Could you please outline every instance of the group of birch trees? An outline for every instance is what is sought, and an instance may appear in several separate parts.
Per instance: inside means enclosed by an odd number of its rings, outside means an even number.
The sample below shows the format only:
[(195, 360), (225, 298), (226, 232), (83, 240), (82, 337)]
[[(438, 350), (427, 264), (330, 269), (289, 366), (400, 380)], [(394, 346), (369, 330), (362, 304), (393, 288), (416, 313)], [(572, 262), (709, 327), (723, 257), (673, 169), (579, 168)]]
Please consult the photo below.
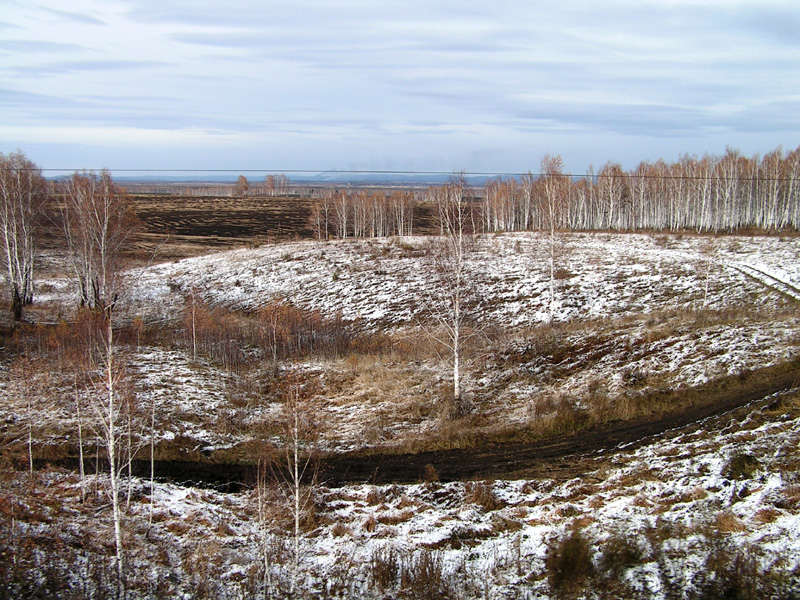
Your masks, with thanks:
[(763, 156), (746, 157), (731, 148), (722, 156), (684, 156), (674, 163), (663, 161), (643, 162), (631, 171), (625, 171), (618, 163), (608, 162), (596, 175), (590, 170), (583, 178), (563, 173), (560, 156), (545, 156), (538, 174), (525, 174), (519, 178), (490, 180), (484, 187), (480, 204), (481, 223), (483, 231), (557, 230), (695, 230), (699, 232), (731, 232), (748, 228), (771, 230), (800, 227), (800, 148), (788, 153), (778, 149)]
[[(136, 220), (124, 189), (116, 185), (107, 171), (76, 173), (53, 189), (43, 178), (39, 169), (20, 152), (0, 156), (0, 235), (3, 246), (3, 264), (11, 291), (13, 317), (18, 320), (22, 318), (22, 307), (33, 302), (33, 267), (38, 241), (46, 220), (61, 226), (68, 261), (78, 289), (81, 307), (74, 328), (83, 342), (80, 354), (86, 361), (76, 360), (74, 379), (82, 466), (81, 404), (86, 403), (96, 432), (107, 450), (114, 529), (115, 563), (118, 582), (123, 579), (121, 516), (119, 506), (120, 474), (125, 462), (121, 456), (125, 415), (130, 416), (130, 403), (126, 406), (120, 391), (120, 371), (115, 350), (112, 311), (118, 298), (120, 261), (123, 251), (136, 227)], [(45, 203), (52, 195), (59, 209), (45, 218)], [(128, 464), (131, 458), (131, 438), (128, 430)], [(79, 394), (78, 380), (83, 382), (83, 391)]]
[(413, 209), (416, 202), (414, 194), (409, 192), (397, 191), (389, 195), (379, 192), (369, 193), (365, 190), (351, 191), (328, 191), (319, 201), (313, 205), (310, 220), (311, 229), (319, 240), (330, 237), (347, 238), (382, 237), (398, 235), (403, 236), (411, 236), (413, 231)]
[(0, 241), (2, 245), (2, 259), (5, 275), (11, 294), (11, 309), (15, 320), (21, 320), (23, 307), (33, 302), (33, 275), (34, 259), (44, 206), (47, 196), (47, 184), (39, 169), (19, 151), (8, 155), (0, 154)]

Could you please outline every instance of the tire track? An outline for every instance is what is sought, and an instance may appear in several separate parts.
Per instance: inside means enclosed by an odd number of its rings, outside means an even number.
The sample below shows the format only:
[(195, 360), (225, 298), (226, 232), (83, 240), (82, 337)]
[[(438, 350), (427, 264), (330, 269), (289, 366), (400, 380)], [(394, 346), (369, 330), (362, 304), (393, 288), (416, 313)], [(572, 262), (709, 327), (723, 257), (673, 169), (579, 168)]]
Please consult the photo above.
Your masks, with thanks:
[(752, 265), (744, 263), (728, 263), (727, 266), (735, 270), (756, 281), (766, 287), (774, 290), (796, 301), (800, 301), (800, 287), (798, 287), (791, 282), (783, 279)]
[(723, 390), (706, 402), (689, 404), (684, 410), (659, 417), (598, 426), (572, 435), (532, 442), (496, 443), (474, 448), (425, 452), (417, 454), (383, 455), (346, 454), (329, 457), (321, 463), (321, 478), (329, 485), (342, 485), (350, 483), (409, 483), (423, 481), (428, 473), (436, 473), (440, 481), (504, 478), (533, 478), (542, 477), (563, 479), (581, 476), (598, 468), (598, 463), (612, 458), (616, 451), (627, 452), (647, 443), (655, 437), (666, 434), (672, 435), (698, 426), (706, 420), (740, 409), (747, 411), (751, 404), (791, 390), (798, 386), (800, 369), (796, 366), (790, 370), (772, 375), (765, 381), (742, 385), (736, 389)]

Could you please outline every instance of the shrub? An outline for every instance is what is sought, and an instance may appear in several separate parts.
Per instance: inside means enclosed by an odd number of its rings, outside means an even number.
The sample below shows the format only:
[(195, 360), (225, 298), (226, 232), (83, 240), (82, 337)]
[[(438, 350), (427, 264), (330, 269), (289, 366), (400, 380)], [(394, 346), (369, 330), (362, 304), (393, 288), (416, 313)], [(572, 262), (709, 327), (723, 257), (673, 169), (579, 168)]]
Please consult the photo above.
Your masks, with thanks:
[(377, 527), (378, 523), (374, 516), (375, 515), (371, 515), (363, 522), (362, 526), (365, 531), (369, 533), (374, 532)]
[(604, 579), (617, 582), (621, 579), (627, 569), (642, 564), (647, 559), (647, 552), (629, 536), (621, 533), (613, 534), (602, 546), (599, 570)]
[(439, 476), (438, 472), (431, 462), (425, 465), (423, 472), (423, 479), (425, 483), (435, 483), (439, 481)]
[(406, 558), (402, 565), (400, 577), (401, 581), (401, 591), (405, 596), (419, 600), (437, 600), (448, 598), (452, 596), (444, 578), (440, 556), (437, 552), (424, 549)]
[(398, 552), (393, 548), (387, 548), (383, 547), (373, 551), (370, 561), (370, 575), (373, 583), (378, 590), (382, 592), (393, 588), (400, 572), (400, 562)]
[(546, 558), (546, 567), (550, 588), (557, 597), (562, 598), (574, 597), (584, 589), (589, 579), (593, 576), (595, 571), (591, 558), (591, 550), (588, 542), (578, 529), (574, 529), (569, 536), (560, 540), (555, 540), (549, 545)]
[(736, 453), (728, 461), (723, 470), (723, 474), (727, 479), (736, 480), (750, 479), (758, 469), (760, 465), (759, 461), (753, 456), (747, 453)]
[(474, 504), (479, 506), (486, 512), (498, 510), (504, 507), (506, 504), (497, 497), (492, 488), (491, 484), (484, 482), (467, 482), (465, 489), (464, 502), (467, 504)]
[(744, 550), (735, 552), (725, 545), (718, 545), (709, 553), (704, 566), (697, 574), (693, 582), (695, 587), (689, 597), (698, 600), (759, 600), (763, 598), (797, 598), (789, 590), (788, 581), (782, 581), (779, 575), (762, 571), (752, 553)]

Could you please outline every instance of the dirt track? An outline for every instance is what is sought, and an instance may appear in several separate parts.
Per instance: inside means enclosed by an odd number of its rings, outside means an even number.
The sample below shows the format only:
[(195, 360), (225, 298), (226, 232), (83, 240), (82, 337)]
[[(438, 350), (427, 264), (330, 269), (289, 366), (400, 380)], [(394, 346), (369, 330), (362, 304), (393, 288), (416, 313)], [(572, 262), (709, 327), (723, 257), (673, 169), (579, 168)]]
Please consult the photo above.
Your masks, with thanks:
[[(701, 427), (711, 430), (724, 427), (733, 419), (741, 419), (757, 407), (776, 403), (781, 392), (794, 392), (800, 384), (800, 363), (796, 361), (783, 367), (763, 369), (731, 388), (730, 382), (722, 386), (712, 384), (702, 391), (706, 396), (697, 401), (684, 403), (685, 409), (661, 417), (613, 423), (583, 431), (577, 434), (533, 442), (493, 444), (475, 448), (395, 455), (356, 453), (329, 456), (320, 461), (318, 472), (320, 483), (330, 486), (369, 482), (378, 484), (422, 482), (429, 478), (432, 466), (440, 481), (510, 478), (566, 480), (586, 475), (613, 461), (617, 452), (628, 452), (660, 436), (673, 435)], [(255, 483), (255, 471), (252, 465), (189, 461), (156, 461), (155, 471), (161, 478), (234, 491)], [(134, 469), (140, 476), (149, 476), (149, 461), (137, 461)], [(65, 466), (77, 467), (67, 461), (55, 461)]]
[(773, 402), (768, 396), (796, 388), (800, 379), (800, 368), (796, 365), (791, 370), (775, 375), (765, 382), (744, 383), (741, 388), (709, 402), (699, 402), (688, 406), (686, 410), (658, 418), (616, 423), (583, 431), (574, 435), (536, 442), (499, 444), (471, 449), (429, 452), (417, 454), (366, 456), (358, 453), (333, 456), (324, 461), (321, 466), (321, 478), (331, 486), (355, 482), (394, 483), (420, 482), (432, 466), (441, 481), (504, 478), (536, 478), (541, 477), (568, 479), (598, 468), (600, 461), (611, 459), (613, 450), (626, 444), (626, 450), (635, 448), (653, 437), (677, 430), (690, 428), (710, 417), (725, 415), (725, 423), (736, 415), (727, 414), (738, 409), (743, 414), (749, 412), (751, 402)]

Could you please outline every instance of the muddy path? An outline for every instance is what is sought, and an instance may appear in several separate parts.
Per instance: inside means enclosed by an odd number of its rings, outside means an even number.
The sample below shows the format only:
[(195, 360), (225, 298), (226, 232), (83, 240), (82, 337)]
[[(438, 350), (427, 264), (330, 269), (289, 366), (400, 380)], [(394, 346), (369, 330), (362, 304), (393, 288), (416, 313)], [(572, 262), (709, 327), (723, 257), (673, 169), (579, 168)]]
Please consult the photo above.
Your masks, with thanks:
[(745, 381), (737, 390), (710, 390), (707, 398), (700, 397), (680, 411), (658, 417), (613, 423), (584, 430), (572, 435), (531, 442), (516, 442), (487, 445), (475, 448), (394, 455), (367, 455), (360, 452), (329, 457), (320, 463), (321, 480), (332, 486), (361, 482), (373, 482), (377, 484), (420, 482), (435, 475), (441, 481), (506, 478), (552, 478), (563, 480), (581, 476), (611, 461), (616, 452), (629, 452), (661, 436), (674, 435), (701, 427), (709, 428), (724, 427), (730, 420), (744, 417), (756, 407), (777, 402), (779, 395), (796, 389), (800, 383), (800, 368), (796, 365), (782, 373), (771, 374), (768, 380)]
[[(670, 393), (670, 399), (681, 408), (669, 414), (627, 421), (614, 422), (582, 430), (578, 433), (535, 441), (490, 443), (470, 448), (403, 454), (356, 452), (326, 456), (317, 461), (317, 482), (330, 487), (361, 483), (390, 484), (416, 483), (433, 480), (445, 481), (492, 479), (552, 479), (560, 481), (586, 476), (611, 464), (619, 453), (626, 453), (666, 436), (675, 436), (702, 428), (711, 433), (745, 417), (755, 409), (778, 404), (783, 396), (796, 394), (800, 385), (800, 360), (759, 371), (742, 380), (715, 382), (701, 388)], [(154, 469), (157, 479), (233, 492), (245, 490), (253, 486), (257, 479), (256, 467), (252, 464), (215, 462), (212, 455), (208, 460), (156, 460)], [(37, 465), (42, 468), (49, 464), (78, 470), (77, 456), (53, 460), (37, 460)], [(145, 479), (150, 475), (150, 460), (134, 460), (132, 472)], [(96, 467), (90, 460), (87, 471), (93, 472)], [(107, 469), (106, 464), (99, 464), (100, 472)]]

